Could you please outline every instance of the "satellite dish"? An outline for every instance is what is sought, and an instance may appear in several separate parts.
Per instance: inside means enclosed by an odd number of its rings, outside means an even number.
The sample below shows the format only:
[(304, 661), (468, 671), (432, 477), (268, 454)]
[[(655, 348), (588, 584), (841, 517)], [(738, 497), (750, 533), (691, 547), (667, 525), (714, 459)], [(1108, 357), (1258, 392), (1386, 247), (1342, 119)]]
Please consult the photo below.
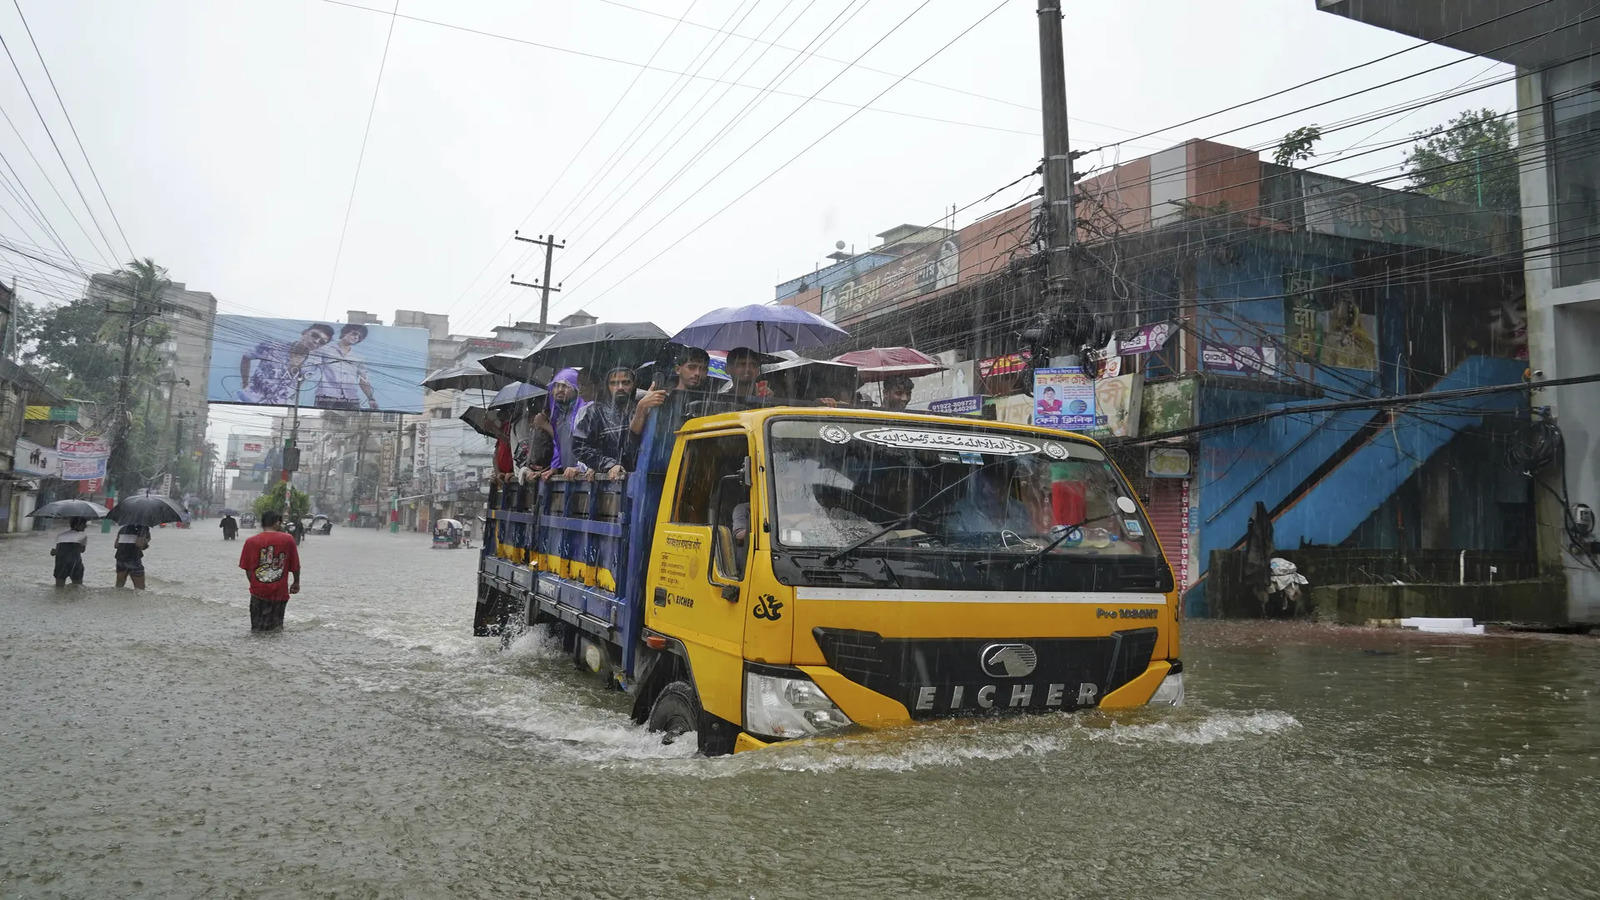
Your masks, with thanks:
[(844, 241), (840, 240), (835, 243), (836, 250), (843, 251), (846, 245)]

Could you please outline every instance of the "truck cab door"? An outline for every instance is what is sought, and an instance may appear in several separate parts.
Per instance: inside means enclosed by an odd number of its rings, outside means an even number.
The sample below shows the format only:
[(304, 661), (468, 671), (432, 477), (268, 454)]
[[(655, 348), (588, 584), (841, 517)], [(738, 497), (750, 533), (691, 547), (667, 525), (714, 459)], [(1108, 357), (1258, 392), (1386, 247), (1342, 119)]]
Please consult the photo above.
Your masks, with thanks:
[[(681, 642), (688, 654), (695, 688), (705, 711), (734, 722), (742, 720), (743, 638), (748, 601), (743, 585), (750, 551), (751, 491), (748, 482), (750, 447), (745, 432), (723, 433), (685, 438), (668, 477), (671, 501), (663, 503), (654, 537), (647, 589), (646, 626)], [(735, 537), (735, 514), (742, 515), (747, 531), (742, 542)]]

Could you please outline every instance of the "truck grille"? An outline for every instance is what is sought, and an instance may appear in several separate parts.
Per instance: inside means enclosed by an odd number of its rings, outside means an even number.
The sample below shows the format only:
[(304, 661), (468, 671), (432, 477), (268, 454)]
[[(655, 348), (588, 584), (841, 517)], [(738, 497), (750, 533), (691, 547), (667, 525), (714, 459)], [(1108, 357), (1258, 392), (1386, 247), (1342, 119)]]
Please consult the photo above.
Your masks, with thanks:
[(1041, 711), (1096, 706), (1100, 698), (1146, 671), (1160, 634), (1155, 627), (1119, 631), (1105, 637), (1080, 638), (952, 639), (886, 638), (874, 632), (816, 627), (813, 632), (829, 667), (851, 681), (902, 702), (914, 718), (1010, 711)]

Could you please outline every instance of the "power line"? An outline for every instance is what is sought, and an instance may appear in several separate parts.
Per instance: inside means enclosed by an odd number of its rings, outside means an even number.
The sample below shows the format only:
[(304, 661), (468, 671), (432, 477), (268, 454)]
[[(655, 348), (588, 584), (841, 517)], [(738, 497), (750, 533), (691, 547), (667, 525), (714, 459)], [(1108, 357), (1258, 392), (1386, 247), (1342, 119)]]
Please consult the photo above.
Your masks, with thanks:
[(67, 122), (80, 152), (108, 211), (131, 258), (136, 256), (115, 212), (113, 207), (85, 149), (57, 86), (43, 57), (20, 5), (20, 0), (12, 0), (32, 46)]
[(398, 13), (399, 0), (395, 0), (388, 29), (366, 121), (342, 225), (322, 314), (325, 318), (336, 282), (352, 210), (374, 114)]
[[(641, 119), (617, 145), (571, 198), (558, 210), (554, 227), (563, 229), (570, 215), (578, 210), (611, 170), (626, 157), (649, 130), (683, 94), (689, 85), (710, 63), (726, 44), (725, 36), (720, 43), (714, 35), (700, 49), (690, 61), (688, 70), (674, 78), (653, 104), (654, 112), (648, 119)], [(758, 5), (752, 0), (740, 0), (723, 24), (731, 23), (735, 16), (741, 16), (735, 26), (741, 25)], [(787, 0), (777, 16), (788, 9), (794, 0)], [(732, 68), (731, 64), (724, 68), (719, 77), (725, 77)], [(707, 85), (707, 91), (700, 96), (705, 97), (714, 85)]]
[[(765, 54), (758, 54), (710, 103), (691, 120), (685, 115), (679, 128), (669, 128), (643, 155), (652, 161), (629, 180), (620, 181), (602, 198), (602, 202), (615, 195), (615, 199), (600, 214), (607, 214), (617, 203), (628, 196), (628, 191), (662, 163), (672, 152), (729, 93), (731, 84), (746, 76)], [(713, 134), (693, 152), (678, 170), (637, 208), (630, 219), (635, 218), (648, 208), (689, 169), (720, 143), (745, 116), (775, 93), (775, 86), (785, 81), (806, 58), (802, 55), (789, 60)], [(807, 42), (805, 50), (809, 50), (820, 42), (824, 44), (839, 32), (864, 6), (857, 5), (861, 0), (850, 0)], [(781, 20), (794, 0), (789, 0), (760, 31), (764, 34)], [(724, 66), (722, 74), (726, 76), (755, 45), (751, 45)], [(785, 30), (793, 27), (816, 2), (812, 0), (787, 24)], [(709, 86), (688, 110), (692, 113), (712, 94)], [(594, 256), (592, 252), (568, 272), (569, 278)], [(667, 107), (658, 107), (657, 113), (644, 128), (648, 129)], [(575, 235), (569, 243), (576, 245), (581, 238)], [(670, 138), (672, 142), (663, 150), (661, 145)], [(588, 222), (592, 216), (586, 216), (582, 222)], [(726, 36), (718, 47), (726, 44)], [(702, 67), (711, 60), (708, 56)], [(735, 26), (743, 22), (743, 16)]]
[[(555, 177), (524, 218), (518, 228), (525, 227), (542, 204), (582, 154), (591, 144), (644, 75), (645, 69), (640, 68), (600, 121)], [(448, 315), (471, 290), (478, 280), (492, 265), (495, 259), (512, 241), (508, 238), (469, 283), (467, 288), (445, 309), (444, 314)], [(678, 18), (672, 29), (660, 43), (647, 62), (652, 62), (665, 47), (694, 6), (693, 1)]]
[[(909, 72), (898, 79), (759, 180), (714, 213), (681, 235), (673, 242), (595, 297), (598, 300), (673, 248), (794, 162), (819, 143), (836, 132), (855, 117), (963, 37), (1002, 8), (1008, 0), (1003, 1), (921, 61)], [(802, 104), (772, 127), (746, 149), (716, 172), (706, 183), (708, 185), (746, 155), (791, 118), (805, 104)], [(925, 1), (860, 54), (860, 58), (871, 52), (927, 5)], [(634, 240), (641, 240), (696, 195), (697, 190), (655, 222)], [(837, 75), (818, 89), (818, 93), (838, 79)], [(601, 249), (597, 247), (585, 260), (594, 256)]]
[(71, 167), (67, 162), (49, 126), (32, 93), (30, 88), (4, 38), (0, 34), (0, 49), (4, 50), (43, 128), (87, 214), (106, 247), (114, 257), (115, 251), (100, 224), (93, 210), (76, 179)]
[[(25, 151), (38, 169), (45, 182), (91, 248), (108, 267), (113, 267), (109, 257), (105, 255), (89, 234), (60, 192), (54, 181), (33, 152), (27, 141), (4, 108), (0, 105), (0, 118), (4, 118)], [(34, 203), (41, 215), (48, 219), (42, 208), (27, 190), (20, 177), (7, 161), (5, 165), (19, 185)], [(63, 241), (63, 250), (69, 253)]]
[[(1485, 21), (1447, 33), (1434, 40), (1426, 40), (1394, 52), (1357, 64), (1263, 95), (1199, 116), (1188, 119), (1163, 128), (1145, 132), (1125, 141), (1118, 141), (1096, 147), (1087, 152), (1094, 152), (1131, 141), (1151, 137), (1211, 118), (1298, 90), (1320, 82), (1385, 61), (1444, 40), (1494, 23), (1548, 4), (1554, 0), (1536, 0), (1536, 2)], [(1475, 57), (1469, 54), (1456, 63)], [(1435, 67), (1424, 72), (1443, 67)]]
[[(703, 159), (718, 146), (763, 103), (770, 94), (764, 92), (754, 95), (696, 151), (625, 220), (632, 221), (678, 181), (690, 168)], [(647, 168), (635, 174), (631, 182), (619, 182), (606, 197), (615, 195), (616, 199), (597, 213), (584, 217), (584, 225), (593, 220), (595, 224), (628, 195), (629, 190), (651, 172), (674, 150), (684, 137), (689, 136), (711, 110), (707, 107), (693, 122), (688, 123), (679, 136), (666, 150), (658, 154), (653, 147), (646, 155), (653, 160)], [(814, 46), (824, 46), (835, 37), (865, 8), (865, 4), (857, 5), (860, 0), (852, 0), (807, 43), (805, 50), (809, 51)], [(808, 58), (804, 51), (791, 59), (770, 78), (764, 90), (785, 82), (796, 73)], [(591, 226), (573, 237), (573, 243), (578, 244), (593, 230)], [(575, 275), (593, 254), (593, 252), (569, 272), (569, 277)], [(759, 55), (740, 75), (748, 73), (760, 59)], [(722, 100), (720, 95), (712, 106)]]

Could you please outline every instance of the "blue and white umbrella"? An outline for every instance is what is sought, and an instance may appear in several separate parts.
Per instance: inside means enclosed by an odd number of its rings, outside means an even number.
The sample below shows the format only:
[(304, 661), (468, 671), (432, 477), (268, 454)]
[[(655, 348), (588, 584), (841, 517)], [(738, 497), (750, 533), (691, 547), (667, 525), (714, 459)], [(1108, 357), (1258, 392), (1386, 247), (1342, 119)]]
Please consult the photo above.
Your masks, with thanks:
[(526, 401), (536, 400), (547, 395), (548, 391), (545, 388), (519, 381), (507, 385), (501, 388), (487, 405), (491, 409)]
[(818, 315), (796, 307), (780, 304), (753, 304), (744, 306), (719, 308), (703, 315), (672, 337), (673, 343), (710, 350), (729, 350), (746, 347), (765, 353), (781, 350), (797, 350), (829, 345), (849, 336), (848, 332)]

